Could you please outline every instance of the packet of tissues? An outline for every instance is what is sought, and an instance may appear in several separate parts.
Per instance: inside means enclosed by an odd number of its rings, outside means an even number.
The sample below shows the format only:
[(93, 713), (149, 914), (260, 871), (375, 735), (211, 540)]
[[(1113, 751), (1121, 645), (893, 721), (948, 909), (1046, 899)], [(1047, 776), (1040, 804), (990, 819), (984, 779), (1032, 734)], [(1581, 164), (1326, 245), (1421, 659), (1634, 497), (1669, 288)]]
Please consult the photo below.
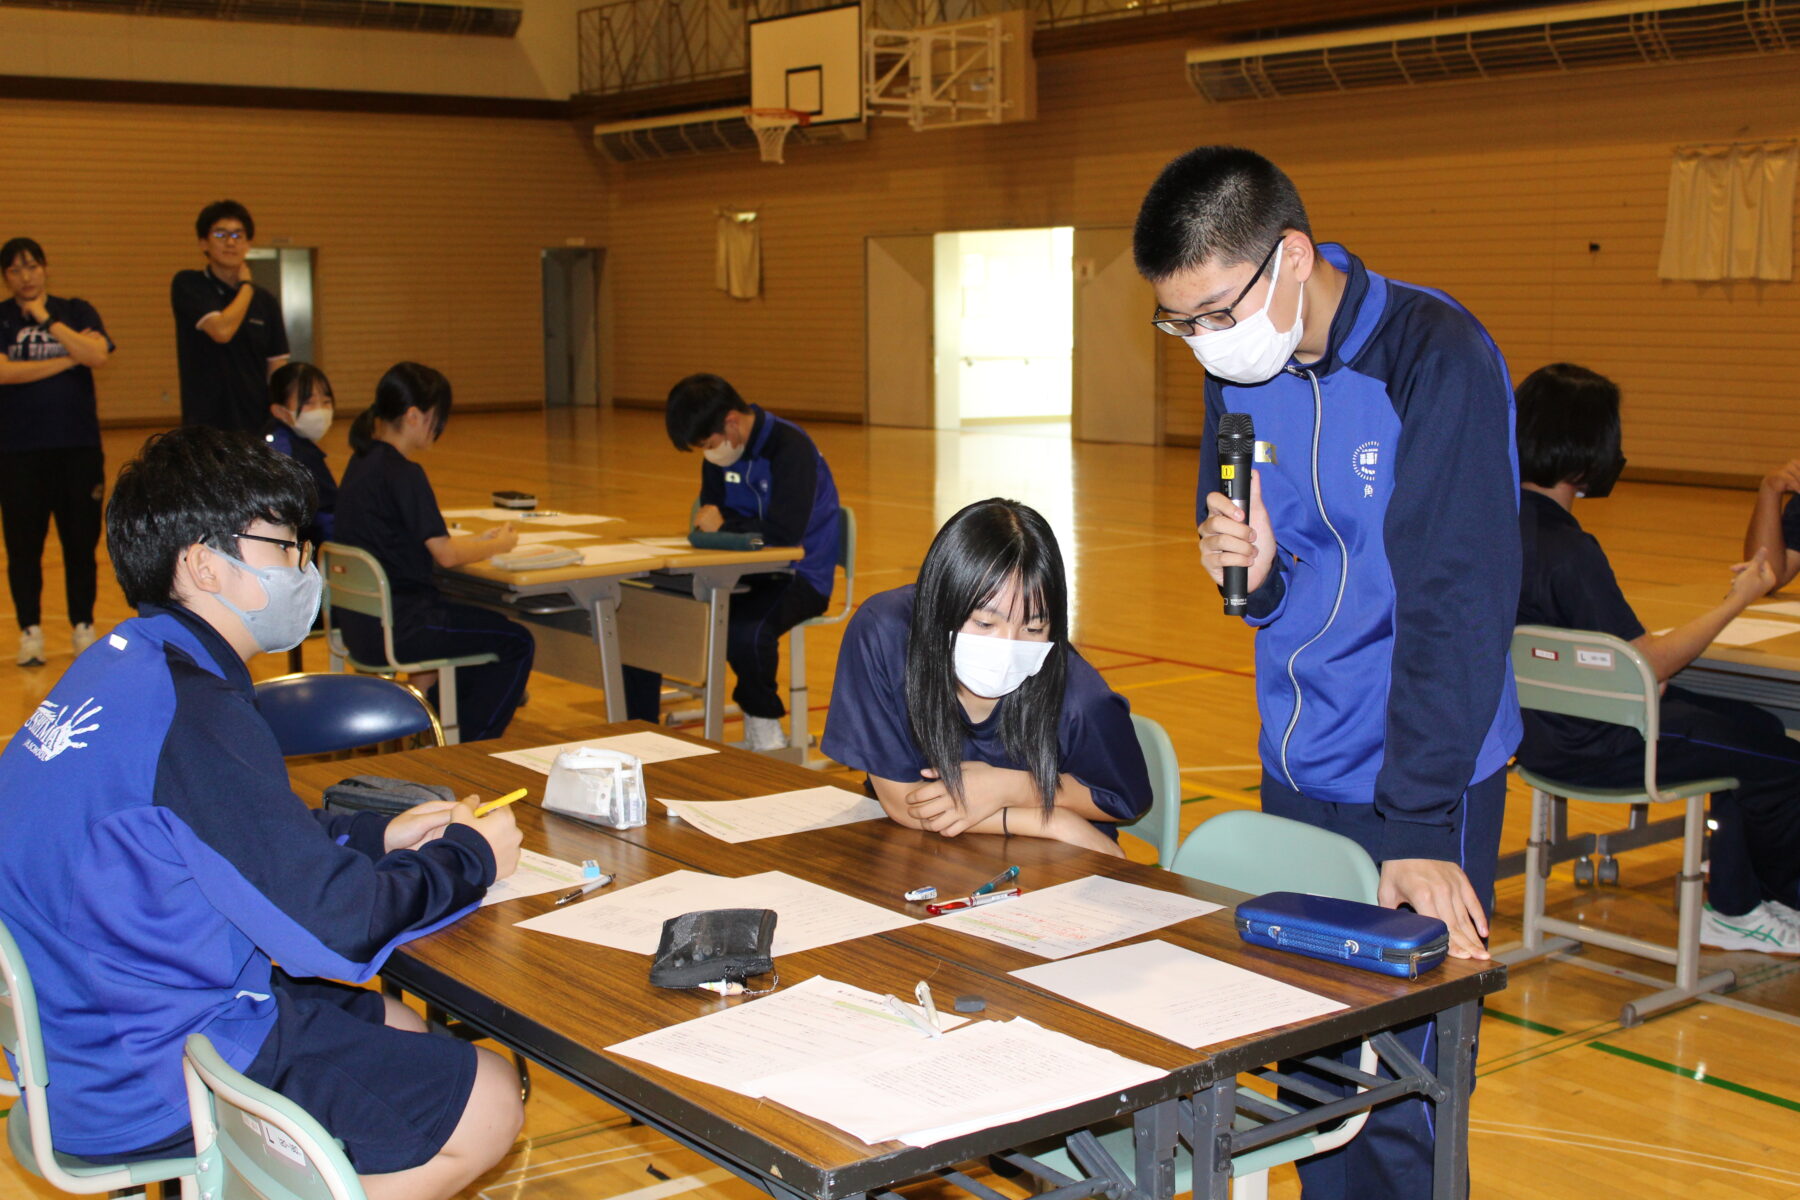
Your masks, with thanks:
[(647, 803), (641, 761), (631, 754), (593, 747), (581, 747), (557, 754), (543, 797), (544, 808), (612, 828), (621, 829), (644, 826), (647, 821)]

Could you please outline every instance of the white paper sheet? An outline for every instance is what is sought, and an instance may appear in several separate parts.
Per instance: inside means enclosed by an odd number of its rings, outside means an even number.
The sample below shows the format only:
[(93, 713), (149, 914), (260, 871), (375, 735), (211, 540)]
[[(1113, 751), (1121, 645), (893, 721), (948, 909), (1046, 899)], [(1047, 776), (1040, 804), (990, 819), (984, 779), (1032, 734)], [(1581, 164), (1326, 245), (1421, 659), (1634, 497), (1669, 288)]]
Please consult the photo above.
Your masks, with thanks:
[(642, 544), (670, 551), (691, 551), (693, 547), (686, 536), (659, 536), (636, 538), (632, 540)]
[(911, 925), (915, 922), (903, 915), (777, 871), (736, 878), (678, 870), (577, 905), (516, 923), (519, 928), (554, 934), (648, 956), (655, 952), (665, 920), (690, 912), (729, 907), (770, 908), (779, 914), (772, 951), (778, 957)]
[(651, 562), (668, 557), (665, 551), (628, 542), (624, 543), (601, 543), (579, 546), (583, 564), (589, 566), (606, 566), (623, 563), (634, 563)]
[(1800, 602), (1794, 601), (1783, 601), (1751, 606), (1750, 612), (1762, 612), (1795, 617), (1800, 617)]
[[(927, 1036), (886, 1008), (882, 996), (820, 975), (767, 996), (607, 1047), (609, 1051), (751, 1097), (761, 1096), (763, 1080), (792, 1071), (796, 1063), (840, 1062), (873, 1050), (916, 1045)], [(940, 1011), (940, 1028), (946, 1031), (967, 1023), (967, 1019), (948, 1012), (947, 1000)], [(925, 1020), (924, 1009), (908, 1002), (906, 1007)]]
[(933, 924), (989, 939), (1049, 959), (1064, 958), (1221, 909), (1221, 905), (1174, 893), (1094, 876), (1027, 893), (1019, 899), (951, 913), (933, 920)]
[(582, 869), (580, 865), (528, 850), (521, 849), (517, 868), (512, 875), (492, 885), (481, 902), (481, 907), (559, 889), (568, 889), (582, 882)]
[(1731, 620), (1714, 640), (1716, 644), (1731, 646), (1744, 646), (1787, 635), (1800, 634), (1800, 626), (1793, 622), (1741, 617)]
[(1049, 1112), (1162, 1077), (1167, 1072), (1043, 1028), (1021, 1017), (1008, 1022), (981, 1021), (937, 1039), (922, 1039), (909, 1045), (870, 1052), (847, 1061), (811, 1065), (762, 1081), (763, 1095), (874, 1144), (893, 1139), (924, 1146), (958, 1134)]
[(825, 786), (731, 801), (686, 801), (656, 798), (669, 811), (713, 837), (733, 844), (884, 817), (882, 806), (862, 794), (835, 787)]
[(1183, 1045), (1196, 1049), (1341, 1010), (1348, 1006), (1158, 939), (1013, 971), (1018, 978)]
[(529, 545), (555, 543), (578, 542), (589, 539), (594, 536), (591, 532), (548, 530), (539, 530), (531, 529), (517, 534), (518, 544)]
[(630, 733), (616, 736), (568, 742), (505, 752), (495, 752), (490, 755), (548, 776), (559, 753), (586, 746), (617, 751), (634, 755), (646, 764), (716, 753), (716, 747), (699, 745), (656, 733)]

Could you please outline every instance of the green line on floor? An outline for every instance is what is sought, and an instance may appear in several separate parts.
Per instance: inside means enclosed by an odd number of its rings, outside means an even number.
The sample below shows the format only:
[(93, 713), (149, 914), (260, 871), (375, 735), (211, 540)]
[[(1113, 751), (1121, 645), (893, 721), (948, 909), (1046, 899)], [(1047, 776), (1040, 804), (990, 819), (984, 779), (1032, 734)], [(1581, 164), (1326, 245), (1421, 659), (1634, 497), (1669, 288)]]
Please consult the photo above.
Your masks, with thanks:
[(1489, 1017), (1552, 1037), (1564, 1037), (1567, 1031), (1529, 1020), (1525, 1018), (1497, 1010), (1490, 1005), (1484, 1007), (1482, 1011), (1484, 1017)]
[(1703, 1076), (1693, 1070), (1606, 1043), (1596, 1041), (1588, 1043), (1592, 1048), (1644, 1065), (1656, 1068), (1718, 1088), (1800, 1113), (1800, 1102), (1709, 1075)]
[(1183, 798), (1182, 804), (1186, 804), (1213, 799), (1213, 795), (1205, 793), (1200, 793), (1193, 796)]

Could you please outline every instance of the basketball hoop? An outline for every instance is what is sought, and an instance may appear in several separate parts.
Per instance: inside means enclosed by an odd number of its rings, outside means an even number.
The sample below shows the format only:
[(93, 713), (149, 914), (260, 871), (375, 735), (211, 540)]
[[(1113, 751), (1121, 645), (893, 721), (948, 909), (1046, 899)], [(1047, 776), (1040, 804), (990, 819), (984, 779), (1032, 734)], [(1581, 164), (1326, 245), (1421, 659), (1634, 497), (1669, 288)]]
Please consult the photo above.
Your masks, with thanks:
[(810, 114), (783, 108), (750, 108), (745, 110), (745, 119), (758, 140), (762, 162), (783, 164), (785, 144), (790, 132), (796, 127), (810, 124)]

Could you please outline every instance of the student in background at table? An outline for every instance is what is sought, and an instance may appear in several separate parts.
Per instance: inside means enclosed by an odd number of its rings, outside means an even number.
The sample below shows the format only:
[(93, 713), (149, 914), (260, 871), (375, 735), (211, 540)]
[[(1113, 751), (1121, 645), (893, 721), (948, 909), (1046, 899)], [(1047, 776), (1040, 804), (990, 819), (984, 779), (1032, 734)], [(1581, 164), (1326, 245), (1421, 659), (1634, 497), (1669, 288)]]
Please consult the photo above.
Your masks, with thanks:
[[(377, 385), (375, 402), (356, 419), (349, 434), (353, 452), (338, 492), (335, 540), (367, 551), (384, 565), (393, 593), (395, 650), (400, 659), (410, 661), (492, 652), (498, 661), (455, 670), (462, 739), (473, 742), (502, 734), (524, 695), (536, 647), (526, 628), (486, 609), (444, 601), (433, 580), (433, 569), (458, 567), (512, 550), (518, 541), (509, 522), (472, 535), (450, 536), (426, 473), (413, 459), (437, 442), (449, 418), (452, 402), (451, 384), (442, 373), (417, 363), (403, 362), (391, 367)], [(379, 620), (334, 609), (348, 647), (358, 658), (380, 660), (384, 653)]]
[(309, 517), (311, 485), (304, 470), (250, 437), (198, 426), (154, 437), (120, 473), (106, 517), (109, 554), (125, 598), (138, 612), (72, 665), (0, 756), (0, 912), (32, 971), (47, 1056), (55, 1073), (53, 1139), (58, 1150), (111, 1164), (194, 1154), (180, 1061), (184, 1037), (201, 1031), (237, 1070), (299, 1103), (342, 1143), (371, 1200), (433, 1200), (458, 1194), (509, 1150), (523, 1117), (513, 1068), (492, 1052), (426, 1033), (424, 1022), (401, 1003), (335, 980), (368, 981), (396, 947), (472, 911), (489, 886), (515, 869), (520, 839), (509, 809), (476, 819), (467, 803), (429, 802), (396, 817), (311, 811), (293, 794), (277, 738), (258, 712), (247, 660), (297, 645), (317, 613), (322, 587), (296, 536)]
[(45, 252), (35, 240), (18, 236), (0, 246), (0, 265), (12, 302), (0, 304), (0, 523), (3, 527), (9, 585), (20, 629), (19, 666), (43, 665), (46, 652), (41, 624), (42, 554), (47, 530), (54, 519), (63, 559), (65, 592), (73, 651), (79, 656), (96, 638), (93, 622), (97, 572), (94, 551), (100, 536), (105, 477), (93, 370), (105, 366), (114, 347), (95, 308), (84, 300), (50, 295)]
[[(668, 435), (677, 449), (702, 451), (700, 505), (694, 521), (697, 529), (760, 535), (766, 546), (801, 546), (805, 552), (792, 573), (747, 576), (746, 591), (731, 596), (726, 657), (737, 680), (732, 697), (744, 713), (747, 749), (772, 750), (786, 745), (779, 721), (787, 713), (777, 679), (780, 638), (800, 622), (825, 612), (832, 591), (839, 544), (839, 499), (832, 473), (810, 437), (801, 428), (743, 400), (730, 383), (715, 375), (696, 373), (678, 382), (669, 394), (665, 412)], [(634, 672), (632, 715), (655, 721), (656, 713), (640, 711), (644, 672)]]
[(326, 454), (318, 444), (333, 423), (335, 397), (326, 374), (314, 364), (291, 361), (277, 370), (270, 380), (270, 419), (261, 432), (265, 441), (282, 454), (292, 457), (306, 467), (314, 482), (317, 498), (314, 518), (302, 535), (315, 546), (335, 537), (335, 510), (338, 486), (326, 459)]
[(1053, 838), (1119, 856), (1114, 824), (1136, 821), (1152, 804), (1151, 786), (1125, 698), (1110, 689), (1068, 640), (1065, 569), (1053, 532), (1037, 511), (998, 497), (969, 505), (950, 519), (934, 539), (914, 584), (871, 596), (851, 620), (841, 647), (822, 749), (832, 759), (867, 772), (872, 793), (895, 822), (952, 837), (968, 832)]
[(1761, 551), (1774, 572), (1776, 580), (1775, 590), (1785, 587), (1800, 571), (1800, 459), (1794, 459), (1766, 475), (1761, 482), (1744, 541), (1744, 556), (1748, 561)]
[[(1611, 380), (1583, 367), (1558, 362), (1532, 372), (1517, 388), (1518, 444), (1523, 495), (1520, 518), (1524, 566), (1518, 622), (1609, 633), (1640, 648), (1662, 684), (1657, 774), (1666, 781), (1732, 775), (1741, 787), (1713, 795), (1708, 897), (1699, 940), (1712, 948), (1800, 954), (1800, 749), (1773, 714), (1745, 702), (1696, 694), (1666, 682), (1701, 653), (1729, 621), (1770, 590), (1775, 577), (1761, 551), (1733, 567), (1729, 592), (1716, 608), (1663, 635), (1648, 634), (1621, 593), (1598, 540), (1583, 531), (1571, 510), (1577, 497), (1604, 498), (1622, 469), (1619, 389)], [(1519, 763), (1551, 777), (1596, 787), (1633, 787), (1643, 779), (1643, 736), (1627, 727), (1527, 710)]]

